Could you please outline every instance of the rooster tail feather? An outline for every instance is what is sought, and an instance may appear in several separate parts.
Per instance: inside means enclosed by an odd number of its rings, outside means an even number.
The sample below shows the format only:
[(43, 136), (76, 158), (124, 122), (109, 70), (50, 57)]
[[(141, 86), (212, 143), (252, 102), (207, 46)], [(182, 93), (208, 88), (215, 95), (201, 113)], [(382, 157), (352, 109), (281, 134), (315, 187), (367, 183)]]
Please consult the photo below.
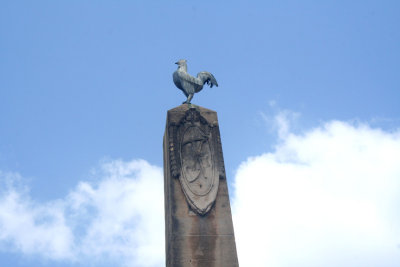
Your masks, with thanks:
[(203, 85), (207, 83), (210, 87), (211, 89), (214, 85), (218, 87), (218, 84), (215, 78), (211, 73), (204, 71), (203, 71), (197, 74), (197, 78), (200, 79), (203, 84)]

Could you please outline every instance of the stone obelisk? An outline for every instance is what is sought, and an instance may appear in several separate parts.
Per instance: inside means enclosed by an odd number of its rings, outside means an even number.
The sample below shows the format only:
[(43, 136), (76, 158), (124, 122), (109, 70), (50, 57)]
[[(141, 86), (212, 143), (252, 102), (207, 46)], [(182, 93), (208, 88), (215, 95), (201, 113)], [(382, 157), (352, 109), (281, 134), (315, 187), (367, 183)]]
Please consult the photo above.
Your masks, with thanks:
[(184, 104), (168, 111), (164, 140), (164, 175), (165, 197), (166, 247), (166, 267), (173, 267), (199, 266), (203, 267), (236, 267), (238, 263), (232, 219), (218, 123), (217, 112), (189, 104)]

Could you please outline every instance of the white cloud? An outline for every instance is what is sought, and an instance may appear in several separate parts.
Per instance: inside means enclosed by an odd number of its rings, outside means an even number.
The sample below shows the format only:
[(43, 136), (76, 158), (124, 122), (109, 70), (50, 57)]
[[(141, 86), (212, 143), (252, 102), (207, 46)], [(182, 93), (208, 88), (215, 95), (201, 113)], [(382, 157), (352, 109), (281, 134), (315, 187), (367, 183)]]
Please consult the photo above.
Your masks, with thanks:
[[(74, 262), (78, 265), (87, 263), (89, 264), (111, 262), (113, 266), (162, 266), (164, 262), (164, 236), (162, 172), (160, 168), (153, 166), (142, 160), (128, 162), (114, 161), (104, 163), (96, 184), (85, 182), (81, 182), (66, 198), (44, 204), (37, 203), (28, 198), (28, 192), (11, 185), (0, 196), (0, 240), (3, 249), (12, 249), (28, 255), (39, 255), (50, 260), (60, 260), (64, 259)], [(3, 174), (2, 179), (10, 180)]]
[(312, 129), (302, 135), (296, 135), (287, 131), (288, 125), (284, 123), (282, 131), (286, 133), (274, 152), (250, 158), (239, 167), (234, 181), (235, 195), (233, 200), (235, 230), (240, 262), (243, 266), (400, 266), (400, 219), (398, 205), (400, 198), (400, 132), (390, 133), (361, 124), (356, 125), (338, 121), (332, 121), (318, 128)]
[(54, 203), (42, 206), (36, 206), (28, 199), (14, 189), (11, 189), (0, 198), (0, 240), (11, 242), (15, 249), (19, 250), (24, 253), (41, 253), (45, 257), (57, 259), (72, 258), (71, 247), (72, 235), (69, 228), (65, 224), (61, 206)]
[[(291, 128), (296, 121), (297, 121), (300, 116), (300, 113), (295, 112), (288, 110), (283, 110), (279, 112), (274, 116), (271, 116), (266, 114), (262, 112), (261, 116), (264, 120), (270, 127), (269, 131), (270, 130), (277, 133), (280, 140), (285, 139), (292, 129)], [(275, 101), (269, 101), (271, 102), (269, 104), (271, 108), (277, 109), (276, 105), (277, 105)]]
[[(279, 127), (279, 143), (274, 151), (249, 159), (242, 163), (233, 179), (235, 191), (232, 196), (236, 239), (241, 266), (286, 266), (378, 266), (387, 267), (400, 265), (400, 216), (397, 208), (400, 198), (400, 132), (387, 132), (365, 125), (333, 121), (299, 135), (292, 132), (290, 122), (297, 116), (287, 111), (270, 121)], [(16, 175), (0, 173), (0, 235), (0, 250), (12, 251), (56, 261), (68, 261), (77, 266), (164, 266), (164, 208), (162, 169), (141, 160), (126, 162), (117, 160), (103, 163), (99, 172), (95, 174), (97, 182), (81, 182), (64, 198), (46, 203), (39, 203), (29, 198), (29, 191), (13, 182), (21, 179)]]

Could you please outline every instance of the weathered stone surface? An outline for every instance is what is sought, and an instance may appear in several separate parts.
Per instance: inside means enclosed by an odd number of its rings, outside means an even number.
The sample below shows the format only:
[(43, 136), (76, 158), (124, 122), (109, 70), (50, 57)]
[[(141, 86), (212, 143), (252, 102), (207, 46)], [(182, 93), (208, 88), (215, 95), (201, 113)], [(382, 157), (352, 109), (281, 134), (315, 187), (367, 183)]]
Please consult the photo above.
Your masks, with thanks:
[(165, 197), (166, 245), (166, 266), (171, 267), (185, 266), (230, 267), (238, 266), (236, 249), (229, 198), (219, 133), (218, 121), (216, 112), (200, 107), (195, 107), (185, 104), (168, 111), (166, 129), (164, 137), (164, 175)]

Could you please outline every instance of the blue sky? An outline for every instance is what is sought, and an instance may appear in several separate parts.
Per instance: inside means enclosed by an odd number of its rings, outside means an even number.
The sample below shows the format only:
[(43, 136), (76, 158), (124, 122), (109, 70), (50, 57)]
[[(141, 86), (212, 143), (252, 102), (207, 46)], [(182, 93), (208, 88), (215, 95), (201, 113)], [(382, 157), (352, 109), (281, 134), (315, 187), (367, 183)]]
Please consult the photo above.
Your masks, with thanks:
[[(147, 241), (137, 233), (151, 231), (149, 220), (162, 227), (162, 139), (167, 111), (186, 99), (172, 82), (173, 63), (182, 58), (188, 59), (188, 72), (194, 75), (203, 69), (213, 73), (220, 86), (216, 88), (206, 88), (194, 97), (192, 103), (218, 111), (226, 167), (231, 191), (240, 262), (244, 266), (327, 266), (330, 258), (339, 258), (340, 266), (379, 266), (356, 259), (366, 254), (374, 256), (381, 266), (398, 266), (400, 262), (400, 230), (394, 204), (400, 195), (396, 188), (399, 175), (400, 78), (398, 74), (400, 58), (400, 4), (395, 1), (233, 1), (228, 2), (152, 1), (2, 1), (0, 18), (0, 204), (0, 266), (109, 266), (110, 262), (115, 266), (163, 266), (163, 229)], [(241, 208), (244, 203), (265, 209), (265, 217), (256, 218), (262, 228), (281, 226), (277, 239), (295, 244), (292, 251), (278, 241), (259, 245), (260, 253), (268, 250), (270, 257), (252, 264), (243, 244), (256, 241), (245, 230), (253, 227), (239, 215), (254, 216)], [(366, 211), (353, 220), (334, 223), (326, 219), (316, 220), (310, 207), (314, 205), (304, 199), (305, 195), (315, 195), (318, 202), (333, 206), (335, 218), (345, 218), (366, 206), (377, 207), (375, 215)], [(300, 215), (292, 217), (279, 216), (297, 211), (283, 199), (291, 185), (300, 181), (299, 187), (308, 184), (304, 194), (288, 194), (286, 200), (294, 197), (310, 209), (303, 210), (307, 220)], [(252, 194), (242, 190), (256, 183), (268, 187), (271, 199), (253, 199)], [(378, 222), (348, 241), (348, 234), (372, 218)], [(107, 221), (100, 219), (114, 214), (101, 208), (110, 205), (128, 217)], [(110, 232), (110, 225), (119, 225), (123, 231), (116, 230), (104, 242), (97, 240), (106, 232)], [(341, 203), (365, 203), (344, 214)], [(141, 210), (141, 201), (148, 201), (153, 210)], [(368, 248), (354, 239), (382, 245)], [(314, 221), (319, 221), (317, 233), (307, 228)], [(274, 241), (274, 233), (264, 231), (261, 236)], [(314, 238), (305, 243), (304, 226)], [(25, 237), (19, 236), (19, 227), (30, 229)], [(116, 190), (103, 197), (105, 185)], [(303, 242), (291, 242), (290, 231)], [(269, 215), (282, 219), (272, 226)], [(147, 191), (144, 195), (137, 190), (143, 187), (156, 189)], [(127, 206), (118, 210), (120, 197)], [(124, 198), (120, 195), (124, 188), (130, 188)], [(305, 256), (293, 255), (293, 251), (303, 251)], [(349, 255), (340, 259), (343, 251), (350, 251)], [(294, 220), (298, 225), (281, 225)], [(110, 242), (123, 239), (126, 234), (127, 242)], [(59, 242), (52, 239), (53, 235), (60, 236)], [(327, 248), (323, 252), (312, 248)], [(328, 229), (336, 229), (334, 236)], [(292, 261), (284, 261), (292, 254)], [(317, 236), (325, 236), (324, 242)]]

